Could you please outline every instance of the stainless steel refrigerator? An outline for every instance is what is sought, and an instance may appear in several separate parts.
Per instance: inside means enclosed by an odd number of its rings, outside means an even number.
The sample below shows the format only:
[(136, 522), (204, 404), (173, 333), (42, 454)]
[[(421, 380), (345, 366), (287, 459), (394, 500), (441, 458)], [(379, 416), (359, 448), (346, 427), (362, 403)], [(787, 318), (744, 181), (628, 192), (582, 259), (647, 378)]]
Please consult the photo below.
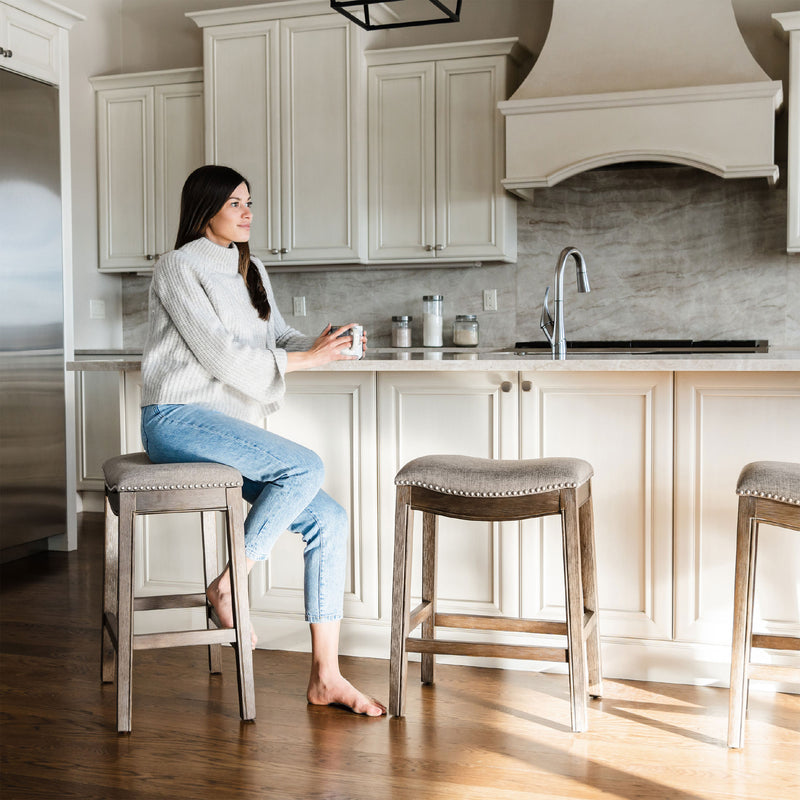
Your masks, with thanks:
[(64, 296), (62, 258), (58, 89), (0, 68), (0, 560), (4, 561), (47, 545), (47, 537), (66, 532), (66, 456), (64, 346)]

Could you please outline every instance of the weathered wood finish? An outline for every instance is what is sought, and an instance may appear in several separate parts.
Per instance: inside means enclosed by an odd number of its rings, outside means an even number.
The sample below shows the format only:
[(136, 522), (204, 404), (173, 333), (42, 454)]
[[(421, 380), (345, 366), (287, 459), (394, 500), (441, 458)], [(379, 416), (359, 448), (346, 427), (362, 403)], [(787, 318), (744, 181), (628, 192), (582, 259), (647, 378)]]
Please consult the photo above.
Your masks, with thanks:
[(734, 620), (732, 642), (728, 724), (728, 748), (742, 748), (744, 741), (744, 729), (750, 679), (783, 681), (800, 683), (800, 668), (757, 664), (751, 661), (751, 647), (800, 651), (800, 638), (765, 634), (752, 634), (759, 524), (762, 522), (800, 531), (800, 506), (760, 497), (740, 496), (738, 510), (734, 598)]
[[(239, 487), (214, 487), (206, 489), (147, 490), (118, 492), (106, 490), (105, 511), (105, 543), (101, 659), (101, 680), (106, 683), (116, 679), (117, 713), (117, 731), (128, 733), (132, 727), (132, 651), (207, 644), (210, 673), (221, 672), (221, 644), (233, 644), (236, 655), (240, 713), (243, 720), (255, 719), (255, 696), (253, 676), (241, 492)], [(230, 629), (217, 629), (209, 619), (209, 606), (205, 593), (189, 593), (135, 598), (133, 593), (134, 563), (134, 529), (136, 516), (141, 514), (187, 512), (201, 512), (203, 559), (206, 586), (219, 572), (215, 512), (219, 510), (225, 512), (227, 545), (230, 556), (234, 627)], [(203, 607), (206, 612), (206, 629), (133, 634), (134, 611), (143, 610)]]
[[(396, 492), (394, 560), (389, 712), (392, 716), (404, 716), (409, 652), (421, 653), (420, 680), (426, 684), (434, 683), (436, 654), (567, 662), (569, 667), (571, 725), (572, 731), (584, 731), (588, 728), (587, 694), (598, 698), (602, 693), (600, 651), (597, 621), (598, 604), (590, 480), (578, 487), (551, 491), (535, 495), (503, 497), (469, 497), (447, 494), (420, 487), (398, 486)], [(567, 622), (560, 622), (493, 616), (441, 613), (436, 612), (437, 524), (439, 515), (462, 519), (497, 521), (516, 520), (556, 514), (561, 516), (562, 526)], [(436, 638), (436, 628), (454, 628), (567, 636), (567, 648), (456, 641)], [(414, 610), (410, 610), (410, 598), (414, 509), (423, 511), (422, 551), (422, 600)], [(421, 624), (421, 637), (409, 635)]]

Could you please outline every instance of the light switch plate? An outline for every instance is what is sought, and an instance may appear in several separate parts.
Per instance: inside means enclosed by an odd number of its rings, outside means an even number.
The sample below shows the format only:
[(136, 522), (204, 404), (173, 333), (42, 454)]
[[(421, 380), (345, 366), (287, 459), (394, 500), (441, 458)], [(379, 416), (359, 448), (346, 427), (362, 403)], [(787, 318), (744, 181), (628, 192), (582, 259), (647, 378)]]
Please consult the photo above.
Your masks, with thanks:
[(306, 316), (306, 300), (305, 296), (301, 296), (297, 297), (293, 297), (293, 315), (297, 317), (302, 317)]

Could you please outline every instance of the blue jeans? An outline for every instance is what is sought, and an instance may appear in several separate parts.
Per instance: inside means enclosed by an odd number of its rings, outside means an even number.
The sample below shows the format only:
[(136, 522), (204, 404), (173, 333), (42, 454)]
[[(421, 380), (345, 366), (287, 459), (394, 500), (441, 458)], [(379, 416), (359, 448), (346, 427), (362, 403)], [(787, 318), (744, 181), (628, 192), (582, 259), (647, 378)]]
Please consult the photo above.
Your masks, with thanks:
[(141, 423), (142, 441), (150, 459), (155, 463), (216, 462), (235, 467), (243, 476), (243, 496), (252, 506), (244, 521), (246, 554), (253, 560), (265, 560), (280, 535), (287, 529), (300, 534), (304, 542), (304, 581), (305, 613), (307, 622), (333, 621), (342, 618), (348, 532), (348, 522), (345, 510), (320, 488), (325, 473), (320, 457), (308, 449), (256, 426), (197, 405), (150, 405), (142, 408)]

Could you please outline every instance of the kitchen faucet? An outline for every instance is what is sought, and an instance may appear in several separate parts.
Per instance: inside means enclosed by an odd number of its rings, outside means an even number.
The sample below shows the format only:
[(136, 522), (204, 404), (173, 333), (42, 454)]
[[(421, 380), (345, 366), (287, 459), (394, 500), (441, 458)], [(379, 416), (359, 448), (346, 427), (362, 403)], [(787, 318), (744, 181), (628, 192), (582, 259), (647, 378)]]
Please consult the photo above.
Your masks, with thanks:
[(555, 288), (554, 310), (555, 318), (550, 314), (548, 306), (550, 287), (546, 289), (540, 322), (540, 327), (551, 346), (553, 360), (562, 360), (566, 359), (566, 343), (564, 327), (564, 305), (563, 301), (564, 283), (564, 272), (567, 260), (570, 256), (574, 257), (576, 264), (576, 274), (578, 291), (583, 293), (590, 292), (585, 260), (581, 252), (576, 247), (567, 247), (562, 250), (557, 261), (554, 280)]

